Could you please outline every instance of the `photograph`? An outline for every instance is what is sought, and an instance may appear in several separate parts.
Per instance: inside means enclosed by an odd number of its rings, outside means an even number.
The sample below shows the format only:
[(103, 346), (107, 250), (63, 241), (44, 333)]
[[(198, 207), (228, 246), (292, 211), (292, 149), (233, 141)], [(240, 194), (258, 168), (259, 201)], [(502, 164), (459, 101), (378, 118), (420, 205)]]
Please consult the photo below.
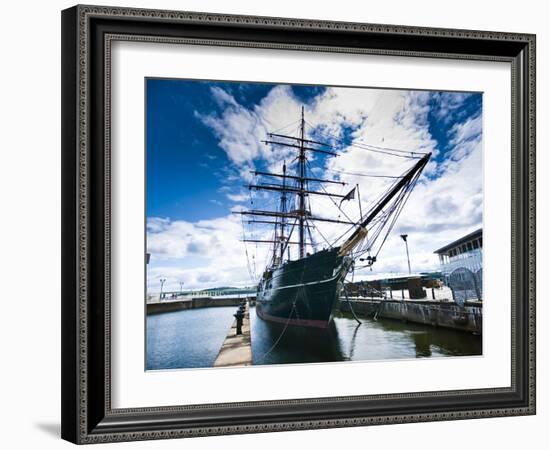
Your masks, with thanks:
[[(45, 264), (60, 271), (61, 307), (30, 315), (54, 330), (61, 356), (53, 358), (46, 352), (16, 351), (40, 367), (28, 354), (48, 356), (61, 398), (61, 438), (74, 444), (137, 442), (208, 437), (213, 442), (281, 447), (313, 443), (311, 436), (336, 436), (316, 440), (328, 447), (351, 441), (426, 446), (426, 435), (459, 449), (465, 440), (447, 438), (457, 433), (492, 446), (498, 441), (518, 448), (526, 433), (512, 433), (511, 423), (535, 437), (543, 421), (537, 411), (536, 282), (536, 114), (539, 33), (544, 34), (543, 18), (517, 8), (506, 16), (476, 3), (442, 15), (435, 4), (426, 9), (400, 0), (402, 7), (374, 4), (363, 10), (354, 4), (310, 7), (296, 2), (246, 9), (222, 1), (207, 7), (167, 3), (154, 10), (147, 5), (63, 5), (55, 35), (60, 51), (61, 83), (50, 80), (62, 114), (44, 114), (47, 133), (55, 116), (60, 123), (61, 158), (47, 158), (62, 167), (45, 171), (46, 163), (36, 166), (51, 181), (59, 172), (61, 264)], [(24, 275), (28, 262), (20, 240), (8, 239), (23, 257), (9, 263)], [(50, 244), (36, 229), (38, 214), (14, 223)], [(49, 203), (11, 195), (22, 208)], [(13, 280), (14, 297), (28, 282)], [(8, 153), (22, 156), (28, 167), (28, 150)], [(39, 179), (32, 171), (23, 180)]]
[(242, 81), (160, 78), (144, 79), (145, 115), (145, 204), (144, 233), (145, 371), (291, 364), (332, 363), (427, 358), (474, 357), (483, 356), (483, 93), (361, 86), (334, 86)]

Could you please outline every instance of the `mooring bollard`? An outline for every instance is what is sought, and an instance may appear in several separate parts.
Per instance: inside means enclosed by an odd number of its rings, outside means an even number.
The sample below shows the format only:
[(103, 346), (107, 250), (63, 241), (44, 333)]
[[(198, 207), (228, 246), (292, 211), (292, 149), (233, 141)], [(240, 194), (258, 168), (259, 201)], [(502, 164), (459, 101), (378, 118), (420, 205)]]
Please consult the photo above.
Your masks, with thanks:
[(242, 327), (244, 315), (244, 311), (239, 308), (235, 314), (233, 315), (236, 319), (236, 335), (241, 335), (242, 333)]

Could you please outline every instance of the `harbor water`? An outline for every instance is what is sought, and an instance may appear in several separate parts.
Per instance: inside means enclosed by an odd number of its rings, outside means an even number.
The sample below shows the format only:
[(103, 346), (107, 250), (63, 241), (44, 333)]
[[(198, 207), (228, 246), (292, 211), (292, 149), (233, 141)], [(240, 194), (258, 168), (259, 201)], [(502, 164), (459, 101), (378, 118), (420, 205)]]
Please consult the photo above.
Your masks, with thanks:
[[(363, 323), (359, 326), (351, 315), (338, 313), (327, 329), (305, 328), (264, 321), (255, 316), (255, 308), (250, 308), (253, 365), (322, 362), (408, 359), (413, 358), (482, 355), (482, 338), (471, 333), (385, 319), (360, 318)], [(184, 310), (147, 316), (147, 339), (146, 366), (148, 370), (211, 367), (232, 323), (235, 307), (212, 307), (208, 308)]]
[(166, 369), (211, 367), (224, 341), (228, 330), (234, 320), (235, 306), (214, 307), (175, 311), (152, 315), (148, 315), (146, 321), (146, 369), (151, 370)]

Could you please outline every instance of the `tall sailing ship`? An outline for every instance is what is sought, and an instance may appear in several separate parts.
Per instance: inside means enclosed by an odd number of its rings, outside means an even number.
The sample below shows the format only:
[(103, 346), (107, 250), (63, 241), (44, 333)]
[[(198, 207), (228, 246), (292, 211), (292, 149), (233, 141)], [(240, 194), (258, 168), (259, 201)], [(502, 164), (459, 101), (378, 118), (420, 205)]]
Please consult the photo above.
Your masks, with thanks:
[[(376, 260), (379, 252), (417, 181), (432, 154), (374, 147), (363, 147), (379, 153), (413, 160), (414, 164), (399, 176), (387, 176), (393, 181), (363, 215), (359, 201), (360, 218), (354, 221), (344, 214), (345, 220), (340, 217), (328, 217), (313, 213), (309, 196), (322, 196), (331, 198), (334, 205), (339, 209), (343, 201), (354, 199), (358, 185), (346, 194), (329, 193), (323, 185), (337, 184), (346, 185), (341, 181), (314, 177), (309, 173), (311, 154), (318, 154), (326, 158), (338, 156), (332, 145), (306, 137), (304, 110), (302, 106), (297, 136), (269, 133), (265, 145), (286, 147), (295, 150), (295, 172), (289, 173), (285, 162), (280, 173), (255, 171), (253, 175), (280, 181), (249, 184), (250, 189), (276, 193), (280, 196), (277, 210), (264, 210), (254, 209), (237, 212), (244, 216), (254, 216), (246, 223), (268, 225), (272, 227), (271, 239), (242, 239), (246, 242), (271, 245), (270, 258), (257, 285), (256, 310), (258, 317), (264, 320), (294, 325), (325, 328), (329, 325), (335, 305), (344, 287), (344, 281), (358, 259), (370, 267)], [(312, 234), (316, 222), (326, 222), (347, 228), (342, 238), (318, 250)], [(296, 246), (295, 259), (291, 259), (290, 246)]]

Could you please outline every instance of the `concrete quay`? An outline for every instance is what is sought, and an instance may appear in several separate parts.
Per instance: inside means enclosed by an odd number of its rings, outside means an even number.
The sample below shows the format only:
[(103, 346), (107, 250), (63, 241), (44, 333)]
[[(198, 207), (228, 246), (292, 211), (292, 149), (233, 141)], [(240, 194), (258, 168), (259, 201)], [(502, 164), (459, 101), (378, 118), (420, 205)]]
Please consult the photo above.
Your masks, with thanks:
[(210, 307), (231, 306), (238, 306), (242, 300), (246, 299), (238, 296), (230, 297), (215, 297), (205, 296), (203, 297), (181, 299), (167, 299), (162, 301), (150, 302), (147, 303), (147, 315), (183, 310), (190, 309)]
[[(363, 298), (349, 298), (354, 312), (359, 316), (391, 319), (447, 328), (479, 334), (482, 334), (482, 302), (471, 302), (462, 307), (453, 302), (408, 300), (404, 301), (394, 300), (375, 300)], [(340, 298), (339, 307), (342, 312), (351, 312), (349, 304), (345, 298)]]
[(236, 335), (237, 323), (237, 319), (235, 319), (230, 329), (214, 363), (214, 367), (235, 367), (252, 365), (252, 353), (251, 340), (250, 323), (249, 306), (247, 301), (242, 325), (242, 334)]

